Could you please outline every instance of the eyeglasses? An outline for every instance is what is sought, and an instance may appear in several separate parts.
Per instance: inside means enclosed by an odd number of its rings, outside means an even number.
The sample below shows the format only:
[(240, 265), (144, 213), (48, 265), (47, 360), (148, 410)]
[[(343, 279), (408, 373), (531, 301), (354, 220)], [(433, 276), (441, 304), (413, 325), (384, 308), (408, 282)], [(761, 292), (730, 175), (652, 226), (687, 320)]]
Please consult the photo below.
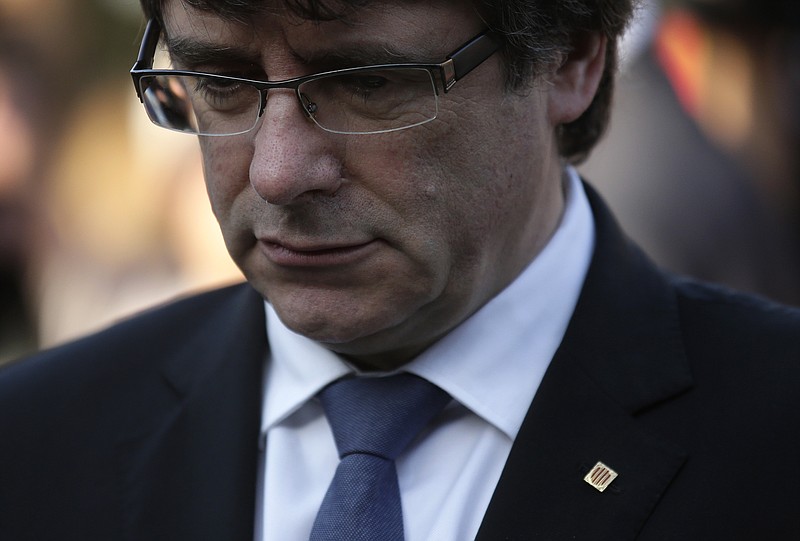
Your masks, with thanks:
[(139, 98), (152, 122), (161, 127), (176, 131), (205, 136), (226, 136), (246, 133), (254, 129), (265, 111), (269, 91), (276, 89), (293, 89), (304, 114), (325, 131), (340, 134), (377, 134), (401, 130), (424, 124), (436, 119), (439, 109), (439, 83), (445, 94), (459, 80), (495, 53), (500, 47), (488, 31), (484, 31), (448, 55), (443, 63), (412, 63), (384, 64), (327, 71), (281, 81), (265, 81), (222, 75), (180, 70), (152, 70), (156, 49), (161, 31), (159, 23), (152, 19), (147, 24), (137, 60), (130, 72)]

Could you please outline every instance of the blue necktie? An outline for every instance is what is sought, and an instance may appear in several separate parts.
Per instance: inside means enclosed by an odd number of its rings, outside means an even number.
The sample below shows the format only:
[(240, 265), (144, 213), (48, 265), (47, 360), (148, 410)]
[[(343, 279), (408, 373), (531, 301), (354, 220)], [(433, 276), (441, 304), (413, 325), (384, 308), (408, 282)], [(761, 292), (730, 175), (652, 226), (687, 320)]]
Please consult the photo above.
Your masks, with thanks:
[(450, 400), (449, 395), (425, 380), (409, 373), (379, 378), (350, 378), (337, 381), (322, 390), (319, 396), (332, 429), (341, 460), (315, 520), (309, 541), (400, 541), (404, 539), (402, 512), (395, 460)]

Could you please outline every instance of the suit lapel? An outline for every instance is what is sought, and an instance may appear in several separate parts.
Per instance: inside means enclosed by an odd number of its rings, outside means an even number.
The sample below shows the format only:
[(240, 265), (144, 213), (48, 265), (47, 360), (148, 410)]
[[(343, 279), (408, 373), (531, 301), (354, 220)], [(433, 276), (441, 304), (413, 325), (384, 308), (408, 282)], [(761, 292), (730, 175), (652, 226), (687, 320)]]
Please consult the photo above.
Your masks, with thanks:
[(165, 365), (162, 378), (148, 389), (148, 400), (163, 405), (149, 410), (146, 418), (132, 420), (118, 445), (123, 529), (128, 540), (225, 540), (253, 539), (262, 367), (266, 351), (263, 300), (246, 285), (236, 290), (210, 313), (198, 314), (190, 333), (174, 338), (185, 342)]
[[(637, 413), (677, 396), (692, 385), (679, 331), (677, 305), (670, 285), (623, 236), (597, 195), (587, 187), (596, 222), (596, 249), (579, 302), (562, 343), (545, 376), (518, 435), (482, 525), (477, 539), (610, 539), (617, 540), (633, 539), (686, 459), (685, 454), (669, 442), (645, 430), (636, 419)], [(582, 479), (599, 460), (620, 474), (603, 493), (598, 491)]]

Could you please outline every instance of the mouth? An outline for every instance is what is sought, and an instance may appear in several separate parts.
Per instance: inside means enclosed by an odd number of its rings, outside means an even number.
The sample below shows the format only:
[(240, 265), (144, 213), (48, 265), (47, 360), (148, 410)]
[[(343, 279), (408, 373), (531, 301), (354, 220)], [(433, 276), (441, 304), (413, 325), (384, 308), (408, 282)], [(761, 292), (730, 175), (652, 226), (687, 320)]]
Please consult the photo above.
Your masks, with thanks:
[(258, 241), (261, 249), (269, 261), (276, 265), (283, 267), (330, 267), (347, 265), (355, 263), (366, 257), (378, 248), (379, 241), (371, 240), (364, 242), (325, 244), (296, 245), (266, 239)]

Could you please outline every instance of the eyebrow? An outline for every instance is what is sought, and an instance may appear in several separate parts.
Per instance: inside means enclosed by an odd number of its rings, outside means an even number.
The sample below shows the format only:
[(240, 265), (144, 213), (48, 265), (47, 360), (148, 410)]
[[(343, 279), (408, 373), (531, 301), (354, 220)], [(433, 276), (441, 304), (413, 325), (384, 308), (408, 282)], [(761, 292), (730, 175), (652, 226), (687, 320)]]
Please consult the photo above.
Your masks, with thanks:
[(204, 65), (256, 65), (260, 63), (259, 54), (237, 47), (203, 42), (188, 38), (175, 37), (165, 39), (166, 47), (171, 57), (177, 64), (189, 68)]
[(421, 64), (430, 64), (444, 61), (444, 57), (437, 57), (433, 61), (430, 54), (414, 51), (400, 51), (384, 45), (379, 47), (360, 47), (350, 46), (336, 49), (335, 51), (323, 52), (300, 57), (303, 62), (308, 65), (318, 66), (327, 69), (338, 69), (373, 65), (406, 63)]
[[(386, 44), (378, 46), (345, 46), (332, 51), (324, 51), (304, 53), (292, 51), (293, 56), (304, 65), (326, 71), (354, 67), (387, 64), (432, 64), (444, 61), (444, 54), (434, 57), (429, 53), (418, 51), (400, 51)], [(243, 48), (200, 41), (192, 38), (176, 37), (165, 39), (165, 44), (173, 60), (177, 65), (186, 69), (192, 69), (202, 66), (229, 66), (260, 65), (261, 59), (258, 53)]]

